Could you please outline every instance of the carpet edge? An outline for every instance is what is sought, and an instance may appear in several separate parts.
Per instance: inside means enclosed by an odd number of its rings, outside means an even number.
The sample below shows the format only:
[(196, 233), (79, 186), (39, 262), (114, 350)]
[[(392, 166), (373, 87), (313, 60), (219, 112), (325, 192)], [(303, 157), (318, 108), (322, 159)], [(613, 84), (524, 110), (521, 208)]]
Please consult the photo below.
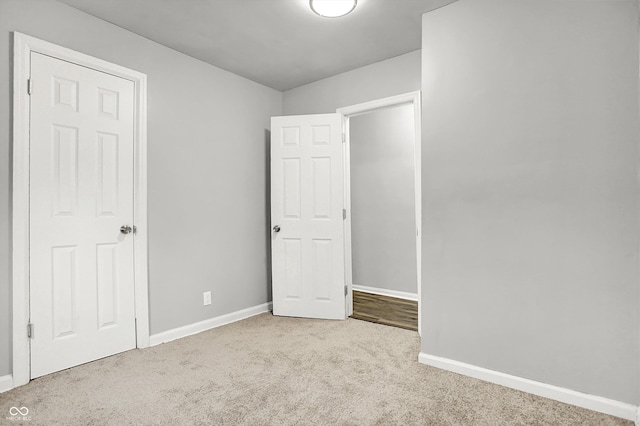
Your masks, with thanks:
[(154, 346), (198, 333), (238, 321), (263, 313), (269, 312), (272, 308), (272, 303), (268, 302), (263, 304), (258, 305), (212, 318), (202, 321), (151, 335), (150, 338), (150, 346)]
[(638, 425), (638, 417), (640, 413), (640, 407), (627, 403), (584, 393), (516, 376), (441, 357), (420, 352), (418, 359), (420, 363), (478, 379), (532, 394), (583, 408), (633, 421)]

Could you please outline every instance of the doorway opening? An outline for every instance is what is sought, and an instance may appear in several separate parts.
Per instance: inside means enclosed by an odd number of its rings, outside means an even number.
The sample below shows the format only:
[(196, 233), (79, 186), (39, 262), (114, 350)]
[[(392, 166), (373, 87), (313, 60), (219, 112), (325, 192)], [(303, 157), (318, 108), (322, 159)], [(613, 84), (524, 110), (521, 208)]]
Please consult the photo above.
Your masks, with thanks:
[(338, 109), (338, 113), (342, 115), (345, 138), (344, 150), (345, 168), (345, 203), (347, 212), (345, 222), (345, 279), (348, 288), (346, 309), (349, 316), (354, 315), (354, 306), (357, 306), (356, 318), (409, 328), (413, 321), (420, 334), (421, 258), (421, 157), (420, 153), (421, 133), (420, 91)]

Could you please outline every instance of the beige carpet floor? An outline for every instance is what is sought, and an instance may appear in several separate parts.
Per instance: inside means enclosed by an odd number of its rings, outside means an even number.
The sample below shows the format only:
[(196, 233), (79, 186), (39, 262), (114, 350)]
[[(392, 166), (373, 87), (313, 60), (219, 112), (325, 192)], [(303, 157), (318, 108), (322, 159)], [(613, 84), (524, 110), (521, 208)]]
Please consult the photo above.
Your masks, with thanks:
[[(632, 425), (626, 421), (426, 366), (418, 363), (419, 339), (416, 332), (356, 320), (330, 321), (284, 318), (263, 314), (239, 322), (147, 349), (130, 351), (37, 379), (26, 385), (0, 395), (0, 424), (63, 425), (442, 425)], [(29, 408), (30, 422), (17, 422), (6, 419), (12, 406)]]

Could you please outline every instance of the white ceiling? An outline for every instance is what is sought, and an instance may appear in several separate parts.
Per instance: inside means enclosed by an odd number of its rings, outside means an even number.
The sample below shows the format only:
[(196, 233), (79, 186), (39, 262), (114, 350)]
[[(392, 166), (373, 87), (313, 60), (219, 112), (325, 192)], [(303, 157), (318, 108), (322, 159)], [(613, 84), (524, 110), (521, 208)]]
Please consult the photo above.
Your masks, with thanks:
[(355, 11), (343, 18), (322, 18), (312, 13), (306, 0), (59, 0), (66, 4), (193, 57), (278, 90), (286, 90), (333, 75), (419, 49), (421, 44), (421, 15), (456, 0), (359, 0)]

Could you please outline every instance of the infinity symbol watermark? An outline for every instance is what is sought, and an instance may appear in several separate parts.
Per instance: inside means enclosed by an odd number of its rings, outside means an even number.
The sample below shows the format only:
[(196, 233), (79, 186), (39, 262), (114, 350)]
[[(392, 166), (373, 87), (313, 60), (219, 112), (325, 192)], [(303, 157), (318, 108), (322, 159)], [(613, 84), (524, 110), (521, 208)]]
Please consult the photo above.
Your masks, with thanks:
[(5, 419), (14, 422), (28, 422), (32, 420), (31, 416), (29, 416), (29, 409), (26, 407), (18, 407), (14, 406), (9, 409), (9, 416)]
[(29, 409), (26, 407), (19, 407), (21, 408), (15, 407), (11, 407), (9, 411), (9, 413), (11, 416), (15, 416), (19, 415), (23, 416), (27, 416), (29, 412)]

